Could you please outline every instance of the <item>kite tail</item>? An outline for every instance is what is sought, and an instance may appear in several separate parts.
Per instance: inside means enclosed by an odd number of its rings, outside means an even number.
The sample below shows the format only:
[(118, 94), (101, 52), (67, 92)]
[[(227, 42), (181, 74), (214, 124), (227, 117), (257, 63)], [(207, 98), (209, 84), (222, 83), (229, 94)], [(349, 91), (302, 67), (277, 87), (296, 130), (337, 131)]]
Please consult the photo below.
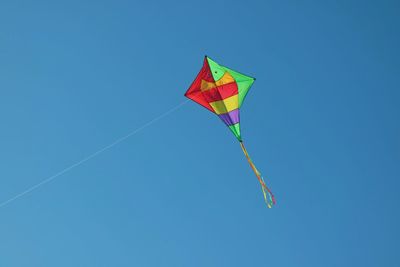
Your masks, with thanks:
[(256, 175), (258, 180), (260, 183), (264, 197), (264, 199), (268, 207), (268, 208), (272, 208), (273, 205), (276, 204), (276, 201), (274, 196), (269, 188), (267, 187), (261, 174), (257, 169), (251, 159), (245, 147), (243, 142), (241, 140), (240, 144), (243, 151), (252, 169)]

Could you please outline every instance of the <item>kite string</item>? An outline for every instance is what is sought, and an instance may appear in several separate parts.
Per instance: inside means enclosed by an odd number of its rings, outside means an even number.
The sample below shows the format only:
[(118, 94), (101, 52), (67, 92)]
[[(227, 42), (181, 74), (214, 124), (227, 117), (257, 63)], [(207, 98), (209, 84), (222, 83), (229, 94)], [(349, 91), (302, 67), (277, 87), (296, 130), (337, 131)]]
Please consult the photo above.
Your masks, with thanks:
[(268, 207), (268, 208), (272, 208), (272, 206), (276, 204), (276, 201), (274, 196), (270, 189), (266, 186), (265, 182), (260, 172), (259, 172), (254, 164), (251, 159), (245, 147), (243, 142), (240, 142), (240, 144), (244, 154), (246, 157), (248, 161), (248, 162), (256, 176), (261, 186), (264, 198), (265, 201)]
[(103, 152), (111, 148), (120, 143), (144, 129), (152, 124), (174, 112), (189, 101), (191, 100), (187, 99), (176, 106), (156, 117), (139, 127), (132, 131), (126, 135), (115, 140), (115, 141), (84, 158), (67, 167), (55, 174), (47, 178), (25, 190), (6, 200), (0, 203), (0, 208), (21, 197), (29, 193), (43, 185), (48, 183), (58, 177), (64, 174), (74, 168), (97, 156)]

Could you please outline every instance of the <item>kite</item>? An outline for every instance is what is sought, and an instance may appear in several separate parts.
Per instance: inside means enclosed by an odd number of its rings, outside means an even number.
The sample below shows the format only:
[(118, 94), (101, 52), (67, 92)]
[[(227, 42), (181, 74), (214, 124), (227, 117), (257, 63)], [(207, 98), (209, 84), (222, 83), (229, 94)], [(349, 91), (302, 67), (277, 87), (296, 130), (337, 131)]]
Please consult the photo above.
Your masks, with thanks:
[(201, 105), (218, 116), (228, 127), (238, 140), (245, 156), (256, 176), (261, 186), (265, 202), (270, 209), (276, 203), (275, 198), (271, 191), (266, 185), (261, 173), (257, 169), (251, 159), (244, 145), (241, 134), (240, 127), (240, 109), (247, 94), (255, 79), (221, 65), (220, 65), (205, 55), (203, 66), (195, 79), (185, 94), (186, 97)]

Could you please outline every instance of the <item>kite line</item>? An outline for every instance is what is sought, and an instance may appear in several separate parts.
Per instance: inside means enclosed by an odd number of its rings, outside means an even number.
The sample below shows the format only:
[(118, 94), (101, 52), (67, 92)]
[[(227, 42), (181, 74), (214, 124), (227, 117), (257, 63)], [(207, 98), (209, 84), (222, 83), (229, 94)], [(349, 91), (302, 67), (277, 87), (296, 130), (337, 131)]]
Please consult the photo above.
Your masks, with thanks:
[(120, 143), (156, 122), (164, 118), (172, 113), (188, 102), (190, 100), (186, 100), (167, 111), (156, 117), (139, 127), (132, 131), (126, 135), (117, 139), (108, 145), (89, 155), (82, 159), (67, 167), (55, 174), (47, 178), (25, 190), (6, 200), (0, 203), (0, 208), (14, 201), (15, 200), (20, 198), (27, 194), (59, 177), (64, 174), (78, 166), (94, 158), (103, 152), (111, 148)]

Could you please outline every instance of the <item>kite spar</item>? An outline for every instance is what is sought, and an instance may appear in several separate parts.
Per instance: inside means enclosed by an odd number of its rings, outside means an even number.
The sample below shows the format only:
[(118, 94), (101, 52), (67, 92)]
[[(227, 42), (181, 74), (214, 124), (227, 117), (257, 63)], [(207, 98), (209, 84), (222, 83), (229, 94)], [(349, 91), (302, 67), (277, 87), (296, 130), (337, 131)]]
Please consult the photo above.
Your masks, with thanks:
[(276, 202), (271, 190), (267, 187), (261, 174), (257, 169), (251, 159), (246, 149), (241, 136), (240, 127), (240, 108), (246, 96), (248, 91), (256, 79), (220, 65), (206, 56), (204, 60), (202, 68), (193, 82), (185, 94), (185, 96), (206, 108), (218, 116), (229, 128), (239, 142), (245, 156), (256, 176), (261, 186), (265, 202), (270, 209)]

